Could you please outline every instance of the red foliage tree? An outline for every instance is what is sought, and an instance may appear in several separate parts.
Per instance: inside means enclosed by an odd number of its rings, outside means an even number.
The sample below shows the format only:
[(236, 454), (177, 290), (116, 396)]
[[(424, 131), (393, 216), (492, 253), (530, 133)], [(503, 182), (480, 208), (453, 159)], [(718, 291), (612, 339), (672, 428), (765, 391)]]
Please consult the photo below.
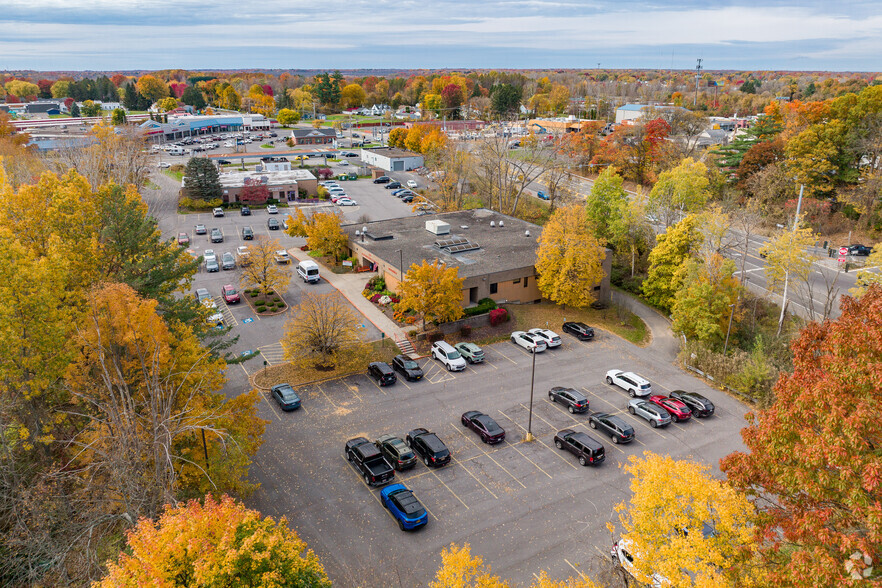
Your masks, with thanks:
[(265, 95), (270, 96), (274, 96), (274, 92), (272, 87), (269, 84), (265, 84), (260, 87), (262, 88)]
[(601, 142), (591, 163), (602, 165), (614, 165), (625, 178), (643, 184), (655, 182), (662, 163), (672, 155), (672, 147), (666, 140), (671, 130), (670, 124), (659, 118), (648, 121), (621, 125)]
[(37, 82), (37, 84), (40, 89), (40, 98), (51, 98), (51, 87), (54, 82), (46, 79), (42, 79)]
[[(442, 89), (441, 94), (443, 104), (446, 109), (453, 109), (459, 108), (463, 102), (462, 88), (456, 84), (452, 83), (447, 85)], [(453, 110), (448, 111), (448, 116), (456, 112)]]
[(118, 73), (111, 76), (110, 80), (116, 87), (120, 87), (128, 78), (122, 74)]
[(246, 180), (246, 182), (238, 197), (239, 201), (249, 204), (261, 204), (266, 202), (269, 197), (269, 191), (266, 186), (258, 181), (254, 181)]
[(760, 511), (757, 527), (764, 562), (765, 586), (837, 586), (866, 585), (851, 579), (846, 564), (860, 573), (866, 566), (866, 555), (877, 570), (882, 562), (882, 415), (879, 401), (882, 394), (882, 286), (873, 285), (861, 299), (842, 297), (840, 319), (807, 325), (792, 345), (794, 373), (782, 375), (775, 387), (776, 401), (770, 408), (748, 415), (749, 425), (741, 434), (750, 453), (736, 452), (723, 459), (720, 466), (735, 486), (756, 496)]
[(179, 99), (183, 96), (183, 94), (187, 87), (187, 83), (177, 82), (169, 82), (169, 88), (175, 97)]
[(784, 158), (784, 140), (780, 136), (771, 141), (764, 141), (756, 144), (749, 149), (744, 155), (735, 173), (737, 178), (739, 187), (743, 189), (746, 187), (746, 182), (756, 173), (760, 171), (770, 164), (780, 161)]

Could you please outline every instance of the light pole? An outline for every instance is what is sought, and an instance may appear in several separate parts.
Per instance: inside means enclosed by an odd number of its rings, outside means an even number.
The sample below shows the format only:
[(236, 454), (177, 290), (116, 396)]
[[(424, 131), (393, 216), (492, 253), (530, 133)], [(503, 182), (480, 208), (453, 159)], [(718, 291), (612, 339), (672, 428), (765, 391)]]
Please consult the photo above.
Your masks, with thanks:
[(730, 314), (727, 331), (726, 338), (724, 346), (724, 357), (725, 357), (727, 349), (730, 334), (734, 313), (734, 309), (736, 305), (734, 303), (729, 305), (730, 309)]
[(399, 286), (403, 279), (403, 251), (404, 250), (400, 249), (398, 250), (394, 251), (399, 253)]
[(534, 390), (535, 368), (536, 351), (534, 347), (532, 354), (532, 363), (531, 382), (530, 393), (529, 412), (527, 432), (525, 436), (525, 442), (530, 442), (534, 441), (534, 437), (531, 431)]

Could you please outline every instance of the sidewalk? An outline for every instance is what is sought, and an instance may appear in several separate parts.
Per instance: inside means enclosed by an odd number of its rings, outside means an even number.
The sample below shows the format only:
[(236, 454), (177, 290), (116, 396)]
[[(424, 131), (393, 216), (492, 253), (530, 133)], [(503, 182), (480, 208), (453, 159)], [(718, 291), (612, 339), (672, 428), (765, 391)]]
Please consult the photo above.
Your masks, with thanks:
[(652, 338), (647, 348), (659, 354), (660, 357), (670, 362), (675, 362), (680, 349), (680, 343), (671, 330), (671, 322), (659, 312), (631, 295), (617, 290), (612, 290), (612, 302), (628, 309), (644, 321), (651, 332)]
[[(406, 333), (414, 328), (405, 329), (399, 326), (362, 295), (365, 286), (369, 279), (377, 274), (370, 272), (361, 273), (335, 274), (331, 270), (320, 264), (322, 268), (321, 277), (340, 292), (363, 316), (389, 338), (393, 340), (405, 353), (412, 353), (414, 348), (409, 344)], [(290, 255), (297, 261), (311, 260), (317, 261), (300, 248), (296, 247), (288, 250)]]

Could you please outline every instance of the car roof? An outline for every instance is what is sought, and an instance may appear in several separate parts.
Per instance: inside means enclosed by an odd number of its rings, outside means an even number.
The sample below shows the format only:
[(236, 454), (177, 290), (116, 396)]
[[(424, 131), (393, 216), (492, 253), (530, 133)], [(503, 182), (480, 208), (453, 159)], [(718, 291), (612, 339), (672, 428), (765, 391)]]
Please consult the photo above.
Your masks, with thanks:
[(387, 363), (383, 362), (371, 362), (371, 366), (378, 368), (380, 371), (385, 372), (387, 373), (392, 371), (390, 366)]

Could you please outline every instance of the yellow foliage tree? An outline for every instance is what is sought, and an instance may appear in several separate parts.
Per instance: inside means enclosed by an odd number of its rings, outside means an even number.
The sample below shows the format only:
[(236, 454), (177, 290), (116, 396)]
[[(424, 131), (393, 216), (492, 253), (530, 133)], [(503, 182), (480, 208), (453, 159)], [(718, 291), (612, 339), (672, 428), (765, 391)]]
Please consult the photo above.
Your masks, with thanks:
[(633, 561), (636, 580), (651, 584), (654, 574), (664, 577), (675, 587), (716, 588), (751, 585), (751, 565), (755, 540), (753, 520), (757, 513), (750, 501), (726, 482), (712, 477), (708, 465), (660, 456), (647, 451), (642, 459), (631, 455), (625, 469), (631, 476), (631, 500), (616, 505), (623, 531), (623, 539), (630, 541), (632, 553), (637, 554)]
[(293, 317), (286, 325), (286, 330), (281, 342), (286, 358), (299, 368), (324, 370), (339, 369), (345, 372), (351, 369), (362, 369), (368, 359), (370, 349), (359, 336), (359, 320), (344, 299), (337, 292), (325, 294), (306, 294), (298, 307), (293, 310)]
[(783, 323), (789, 285), (791, 279), (807, 280), (814, 260), (807, 250), (816, 243), (818, 237), (810, 227), (803, 227), (792, 231), (788, 229), (783, 230), (778, 236), (771, 239), (759, 249), (760, 256), (766, 256), (765, 275), (768, 289), (772, 292), (781, 292), (782, 300), (778, 330), (779, 334)]
[(298, 208), (294, 217), (289, 215), (289, 226), (287, 233), (292, 236), (306, 237), (308, 249), (318, 251), (326, 255), (333, 255), (336, 260), (347, 251), (348, 237), (341, 229), (341, 217), (337, 214), (332, 212), (328, 213), (318, 212), (308, 217), (304, 214), (302, 208)]
[(243, 287), (254, 286), (258, 287), (265, 299), (270, 292), (277, 291), (281, 287), (286, 285), (290, 279), (291, 273), (289, 265), (280, 265), (275, 259), (275, 254), (281, 247), (278, 241), (264, 236), (258, 236), (249, 249), (249, 263), (241, 268), (240, 283)]
[(365, 90), (359, 84), (353, 83), (343, 87), (341, 91), (341, 104), (343, 108), (358, 108), (364, 104), (366, 97)]
[(602, 264), (605, 254), (603, 243), (595, 237), (586, 220), (584, 208), (575, 205), (560, 208), (555, 211), (543, 229), (542, 236), (538, 239), (539, 247), (537, 254), (536, 269), (539, 275), (538, 286), (542, 295), (559, 304), (581, 308), (591, 305), (596, 299), (592, 290), (604, 277)]
[(463, 298), (462, 289), (463, 279), (458, 277), (458, 267), (448, 267), (437, 261), (431, 264), (424, 260), (421, 266), (413, 264), (406, 273), (399, 287), (400, 302), (397, 309), (402, 312), (413, 311), (422, 317), (422, 327), (425, 331), (427, 321), (442, 323), (459, 319), (463, 314), (461, 303)]
[(423, 124), (418, 124), (409, 129), (406, 137), (404, 141), (404, 147), (409, 150), (418, 153), (420, 152), (423, 138), (429, 135), (434, 130), (431, 125)]
[(174, 97), (166, 97), (159, 101), (158, 104), (159, 109), (165, 112), (171, 111), (178, 107), (178, 100)]
[(155, 102), (169, 95), (168, 89), (168, 85), (163, 81), (150, 74), (139, 77), (136, 84), (137, 92), (152, 102)]
[(882, 284), (882, 243), (878, 243), (873, 249), (870, 255), (865, 262), (865, 267), (872, 269), (864, 269), (858, 272), (855, 287), (849, 290), (849, 293), (856, 298), (863, 296), (871, 285), (875, 283)]
[(430, 588), (509, 588), (509, 584), (498, 577), (492, 575), (489, 566), (485, 566), (481, 556), (471, 556), (470, 545), (466, 543), (462, 547), (452, 544), (441, 553), (442, 563), (436, 574), (435, 580), (430, 583)]
[(275, 111), (275, 102), (272, 96), (262, 94), (252, 98), (251, 103), (251, 111), (262, 115), (267, 118), (271, 117)]
[(405, 143), (408, 132), (405, 128), (393, 128), (389, 133), (388, 137), (387, 142), (390, 147), (405, 148)]

